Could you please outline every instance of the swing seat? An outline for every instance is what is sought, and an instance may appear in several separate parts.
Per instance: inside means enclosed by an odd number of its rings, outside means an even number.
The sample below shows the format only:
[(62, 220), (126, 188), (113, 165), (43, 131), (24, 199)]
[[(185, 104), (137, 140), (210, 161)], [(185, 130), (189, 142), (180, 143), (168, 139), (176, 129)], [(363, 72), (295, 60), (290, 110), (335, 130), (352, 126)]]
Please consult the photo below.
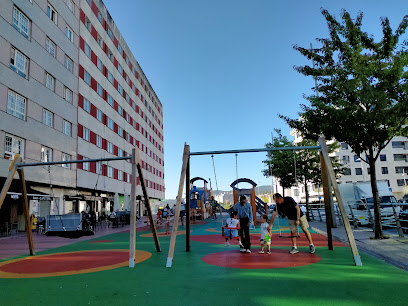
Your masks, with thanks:
[(44, 234), (47, 236), (57, 236), (65, 238), (75, 239), (79, 238), (83, 236), (90, 236), (94, 235), (94, 232), (90, 230), (70, 230), (66, 231), (60, 230), (57, 230), (53, 231), (48, 231)]
[[(240, 237), (240, 227), (234, 227), (222, 226), (222, 237), (224, 238), (228, 238), (232, 239), (233, 238), (237, 238), (237, 241)], [(238, 230), (238, 236), (236, 237), (231, 237), (231, 231), (229, 236), (227, 236), (225, 235), (225, 231), (226, 229), (233, 230)]]

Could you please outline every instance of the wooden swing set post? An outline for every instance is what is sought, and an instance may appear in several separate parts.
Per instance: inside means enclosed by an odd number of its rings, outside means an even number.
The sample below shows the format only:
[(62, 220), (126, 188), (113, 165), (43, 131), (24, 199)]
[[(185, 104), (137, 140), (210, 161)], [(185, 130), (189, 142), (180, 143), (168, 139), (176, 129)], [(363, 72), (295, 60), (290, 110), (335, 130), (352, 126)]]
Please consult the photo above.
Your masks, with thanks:
[(326, 227), (328, 242), (328, 249), (333, 251), (332, 224), (332, 216), (329, 193), (331, 192), (329, 182), (328, 176), (328, 172), (326, 166), (324, 162), (324, 158), (322, 152), (320, 152), (320, 156), (322, 181), (324, 198), (325, 209), (326, 219)]
[[(171, 267), (174, 255), (176, 240), (178, 229), (178, 224), (180, 212), (182, 198), (187, 169), (188, 162), (190, 153), (190, 147), (185, 143), (184, 147), (182, 168), (180, 177), (178, 193), (177, 197), (176, 210), (174, 216), (170, 245), (166, 265), (166, 267)], [(187, 194), (186, 197), (187, 199), (189, 194)]]
[(186, 187), (186, 205), (185, 209), (186, 217), (186, 252), (189, 252), (190, 250), (191, 245), (190, 240), (190, 156), (187, 157), (186, 177), (185, 181)]
[[(319, 137), (319, 141), (321, 153), (329, 179), (330, 179), (337, 201), (339, 209), (340, 209), (341, 215), (346, 232), (351, 251), (352, 251), (353, 258), (356, 266), (362, 266), (362, 262), (360, 257), (352, 230), (349, 222), (347, 213), (344, 206), (343, 200), (340, 193), (334, 171), (332, 167), (325, 139), (324, 137)], [(330, 216), (326, 216), (326, 223), (327, 221)]]

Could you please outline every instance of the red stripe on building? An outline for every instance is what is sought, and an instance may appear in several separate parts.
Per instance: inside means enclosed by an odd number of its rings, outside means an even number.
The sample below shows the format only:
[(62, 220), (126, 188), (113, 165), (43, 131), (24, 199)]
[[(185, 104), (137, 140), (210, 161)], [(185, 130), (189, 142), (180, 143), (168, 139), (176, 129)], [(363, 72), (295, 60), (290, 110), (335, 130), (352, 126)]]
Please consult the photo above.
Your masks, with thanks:
[(85, 23), (85, 14), (81, 8), (80, 13), (80, 19), (82, 23)]
[(97, 31), (95, 27), (93, 25), (92, 28), (91, 33), (94, 39), (97, 40)]
[(95, 64), (93, 65), (97, 65), (97, 58), (96, 54), (92, 51), (91, 52), (91, 61)]
[(98, 10), (97, 6), (92, 0), (91, 7), (91, 8), (95, 15), (97, 16)]
[(82, 95), (80, 93), (78, 96), (78, 107), (83, 108), (83, 99), (84, 99)]
[(96, 145), (96, 134), (94, 132), (90, 131), (90, 142), (95, 145)]
[(83, 52), (84, 50), (84, 40), (80, 35), (80, 48)]
[(79, 138), (83, 138), (83, 126), (80, 124), (78, 124), (78, 129), (77, 127), (78, 132), (78, 136)]

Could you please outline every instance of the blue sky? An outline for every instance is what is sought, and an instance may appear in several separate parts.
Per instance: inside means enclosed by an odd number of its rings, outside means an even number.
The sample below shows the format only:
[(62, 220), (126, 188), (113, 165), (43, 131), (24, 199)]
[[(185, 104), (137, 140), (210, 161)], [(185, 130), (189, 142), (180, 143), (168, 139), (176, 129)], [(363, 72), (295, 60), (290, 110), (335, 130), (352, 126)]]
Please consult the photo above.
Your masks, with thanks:
[[(292, 66), (305, 64), (306, 60), (292, 49), (294, 44), (308, 47), (312, 42), (316, 47), (315, 39), (328, 37), (327, 26), (320, 12), (322, 6), (338, 17), (343, 7), (355, 17), (358, 11), (364, 11), (363, 28), (377, 37), (381, 35), (380, 16), (389, 17), (394, 30), (408, 10), (407, 1), (294, 1), (250, 0), (104, 0), (105, 4), (164, 106), (164, 134), (166, 198), (175, 198), (178, 189), (184, 141), (188, 143), (193, 151), (216, 150), (263, 147), (271, 138), (271, 132), (275, 128), (282, 129), (284, 134), (289, 135), (289, 128), (277, 117), (278, 113), (295, 118), (299, 110), (299, 104), (304, 103), (303, 94), (309, 94), (314, 82), (297, 73)], [(244, 154), (238, 156), (238, 177), (247, 177), (262, 185), (270, 184), (271, 180), (262, 176), (264, 153)], [(217, 155), (215, 161), (219, 189), (230, 190), (229, 184), (236, 178), (234, 155)], [(212, 180), (215, 189), (211, 156), (191, 157), (191, 177), (200, 176)]]

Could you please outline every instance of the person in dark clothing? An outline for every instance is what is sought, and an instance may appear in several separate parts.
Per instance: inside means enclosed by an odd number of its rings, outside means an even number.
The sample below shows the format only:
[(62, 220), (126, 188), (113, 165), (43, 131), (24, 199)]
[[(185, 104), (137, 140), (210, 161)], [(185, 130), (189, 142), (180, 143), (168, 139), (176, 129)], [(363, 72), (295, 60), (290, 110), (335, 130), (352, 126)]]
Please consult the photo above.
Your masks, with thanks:
[(240, 196), (240, 202), (236, 203), (234, 206), (234, 211), (237, 211), (240, 219), (240, 223), (241, 231), (240, 233), (241, 239), (243, 246), (240, 251), (243, 253), (251, 253), (250, 247), (251, 245), (249, 230), (250, 225), (253, 217), (252, 216), (252, 206), (248, 203), (247, 202), (246, 198), (244, 195)]
[(310, 253), (315, 253), (315, 247), (314, 247), (311, 235), (308, 229), (309, 225), (306, 217), (292, 197), (282, 197), (282, 194), (277, 193), (272, 196), (276, 204), (273, 212), (268, 230), (272, 228), (274, 220), (277, 214), (281, 217), (287, 217), (289, 221), (289, 226), (291, 233), (292, 245), (293, 245), (289, 253), (292, 254), (299, 253), (296, 243), (297, 233), (297, 227), (299, 224), (301, 228), (309, 242), (310, 243), (309, 248)]

